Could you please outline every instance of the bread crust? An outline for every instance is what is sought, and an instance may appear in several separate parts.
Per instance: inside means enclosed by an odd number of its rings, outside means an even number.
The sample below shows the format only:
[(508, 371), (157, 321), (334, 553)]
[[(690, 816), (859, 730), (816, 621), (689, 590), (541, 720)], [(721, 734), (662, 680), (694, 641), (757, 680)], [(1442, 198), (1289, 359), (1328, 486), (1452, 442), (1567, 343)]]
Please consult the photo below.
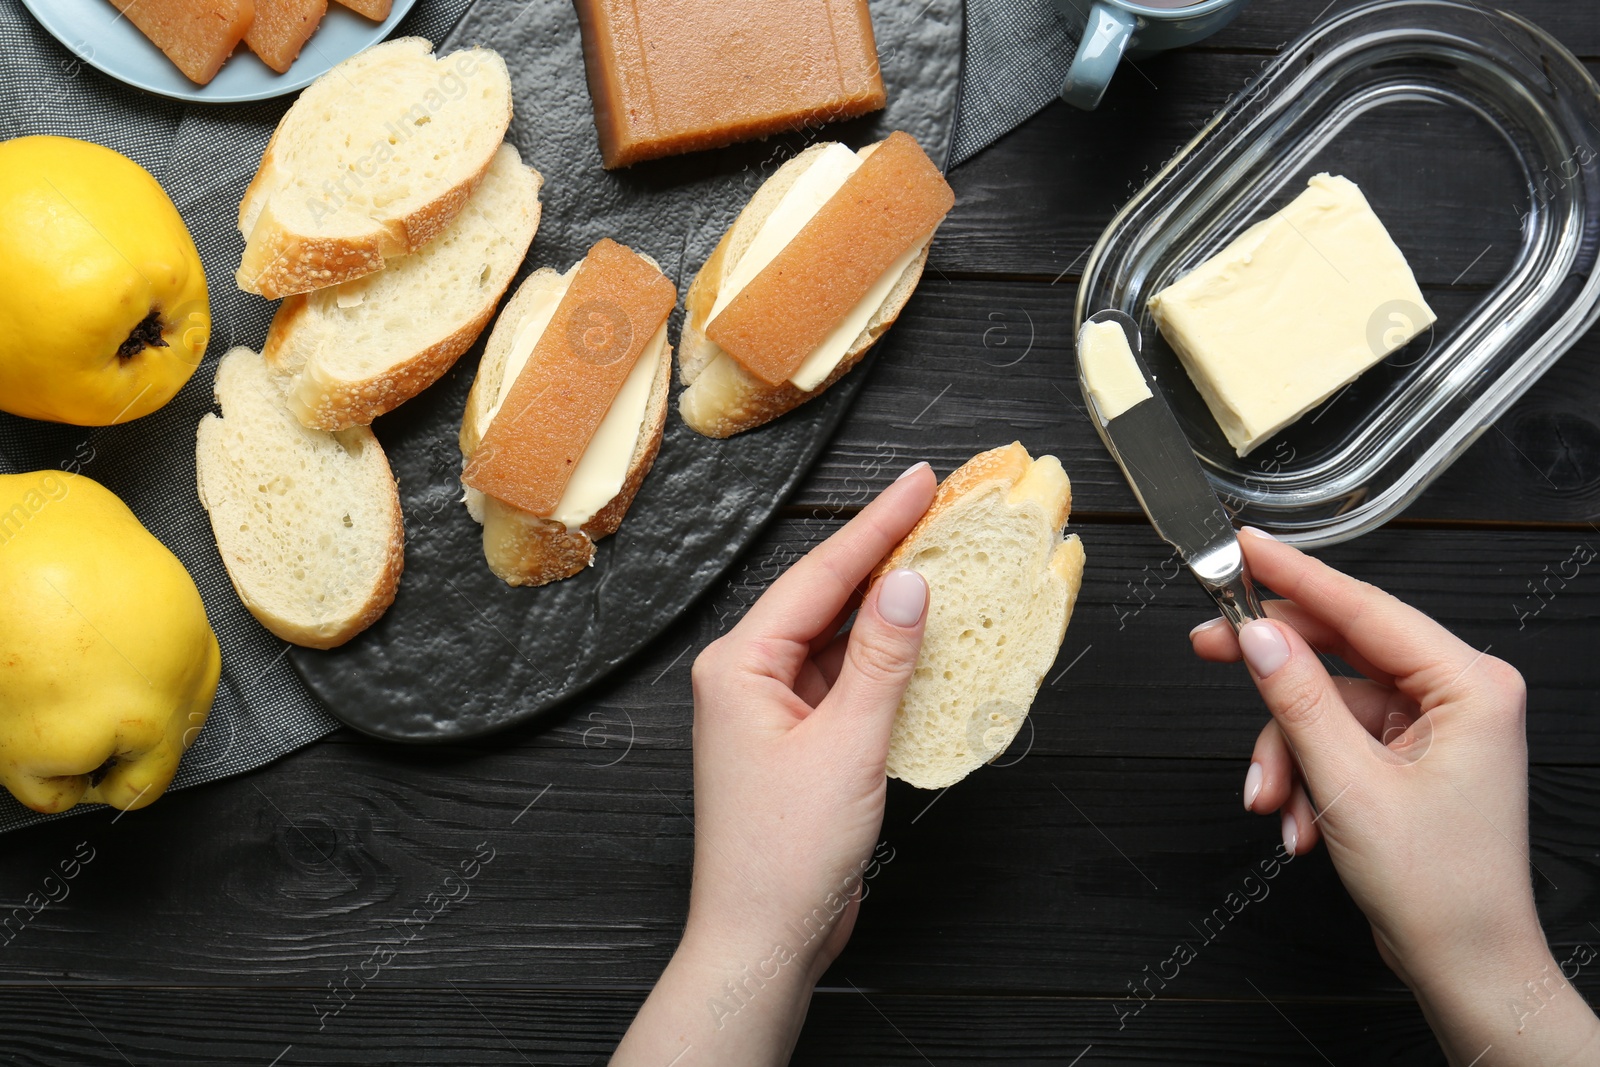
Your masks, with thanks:
[[(485, 176), (513, 115), (508, 93), (504, 116), (493, 119), (501, 131), (489, 152), (465, 178), (407, 214), (370, 221), (370, 228), (361, 233), (334, 237), (295, 232), (272, 212), (271, 199), (278, 170), (278, 135), (296, 110), (292, 106), (268, 142), (254, 179), (248, 185), (240, 207), (239, 228), (247, 243), (235, 280), (239, 288), (273, 300), (339, 284), (381, 270), (389, 257), (414, 253), (451, 223)], [(424, 41), (430, 58), (434, 58), (431, 43), (419, 38), (398, 38), (387, 45)], [(502, 63), (497, 54), (487, 49), (478, 49)]]
[[(1060, 532), (1070, 514), (1070, 483), (1061, 472), (1033, 481), (1036, 466), (1048, 463), (1058, 471), (1060, 465), (1050, 455), (1033, 459), (1019, 441), (977, 455), (954, 471), (940, 484), (927, 511), (907, 535), (872, 572), (872, 582), (889, 571), (909, 564), (923, 547), (922, 542), (929, 527), (971, 494), (989, 492), (998, 487), (1005, 489), (1009, 502), (1031, 499), (1045, 507), (1053, 530)], [(1054, 545), (1046, 566), (1065, 586), (1066, 605), (1053, 647), (1061, 645), (1080, 592), (1086, 556), (1080, 539), (1072, 534)], [(885, 773), (919, 788), (944, 788), (964, 778), (981, 763), (962, 768), (954, 763), (943, 768), (944, 774), (931, 778), (908, 774), (897, 758), (898, 746), (892, 743)], [(1065, 488), (1053, 484), (1058, 477)], [(1022, 708), (1023, 719), (1029, 709)]]
[[(443, 376), (483, 333), (516, 272), (506, 272), (500, 285), (483, 294), (483, 302), (466, 321), (442, 339), (378, 373), (361, 379), (334, 378), (321, 373), (313, 358), (295, 352), (311, 313), (307, 294), (291, 295), (280, 304), (270, 327), (262, 354), (274, 371), (290, 376), (287, 388), (288, 405), (304, 426), (330, 431), (367, 424), (419, 394)], [(531, 179), (531, 202), (525, 240), (518, 234), (516, 261), (520, 264), (536, 233), (543, 211), (538, 197), (544, 180), (538, 171), (517, 162)]]
[[(328, 649), (344, 644), (377, 621), (393, 603), (404, 568), (404, 523), (397, 485), (381, 445), (368, 427), (351, 427), (334, 435), (348, 451), (370, 450), (381, 460), (385, 477), (381, 481), (388, 531), (385, 565), (375, 577), (367, 597), (356, 610), (340, 618), (298, 619), (275, 613), (253, 597), (239, 577), (233, 564), (239, 532), (220, 520), (216, 506), (219, 501), (208, 487), (205, 473), (208, 426), (225, 421), (220, 416), (207, 413), (197, 427), (196, 492), (209, 517), (217, 547), (235, 591), (248, 611), (270, 632), (289, 643), (311, 648)], [(215, 399), (222, 405), (220, 394)]]
[[(525, 512), (492, 497), (482, 496), (484, 554), (492, 572), (512, 586), (537, 586), (573, 576), (592, 564), (598, 541), (616, 532), (658, 454), (666, 423), (673, 356), (671, 344), (665, 344), (661, 354), (646, 407), (644, 429), (638, 437), (621, 490), (578, 530), (569, 530), (565, 524)], [(480, 440), (477, 421), (490, 406), (491, 385), (504, 388), (499, 379), (514, 336), (534, 292), (559, 284), (563, 275), (543, 267), (528, 278), (507, 305), (497, 325), (471, 389), (458, 441), (464, 462), (470, 460)]]
[[(686, 387), (679, 401), (680, 414), (690, 428), (705, 436), (722, 439), (764, 424), (820, 395), (853, 369), (896, 321), (915, 290), (927, 262), (931, 240), (910, 263), (880, 307), (827, 378), (811, 391), (801, 390), (788, 381), (773, 387), (759, 380), (705, 335), (705, 328), (723, 282), (758, 231), (792, 185), (827, 144), (814, 145), (784, 165), (760, 189), (724, 235), (691, 284), (685, 302), (685, 315), (680, 340), (680, 379)], [(731, 397), (711, 403), (695, 391), (695, 384), (712, 365)]]
[[(985, 488), (989, 483), (999, 482), (1009, 487), (1016, 486), (1034, 461), (1021, 443), (1015, 442), (978, 454), (953, 471), (938, 485), (934, 497), (927, 510), (906, 536), (873, 571), (870, 579), (874, 581), (888, 571), (900, 567), (918, 551), (922, 534), (935, 520), (969, 493)], [(1064, 524), (1066, 516), (1055, 524), (1057, 530)]]

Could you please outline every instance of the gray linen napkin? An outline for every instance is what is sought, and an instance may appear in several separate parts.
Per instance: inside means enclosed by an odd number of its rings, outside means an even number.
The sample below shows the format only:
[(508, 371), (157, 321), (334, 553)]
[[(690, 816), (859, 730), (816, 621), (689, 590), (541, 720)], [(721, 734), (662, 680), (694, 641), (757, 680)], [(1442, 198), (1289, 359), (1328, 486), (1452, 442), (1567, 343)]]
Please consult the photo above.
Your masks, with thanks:
[(953, 144), (951, 166), (960, 164), (1024, 122), (1057, 97), (1076, 48), (1051, 0), (967, 0), (965, 54), (958, 127)]

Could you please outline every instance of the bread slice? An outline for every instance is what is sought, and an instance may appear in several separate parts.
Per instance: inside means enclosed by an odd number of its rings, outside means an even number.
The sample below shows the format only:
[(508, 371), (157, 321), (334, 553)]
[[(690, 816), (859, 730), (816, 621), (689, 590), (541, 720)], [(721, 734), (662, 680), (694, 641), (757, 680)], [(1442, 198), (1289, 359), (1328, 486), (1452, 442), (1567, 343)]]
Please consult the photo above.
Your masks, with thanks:
[(384, 270), (340, 286), (292, 296), (283, 301), (269, 331), (262, 355), (274, 370), (285, 375), (289, 407), (306, 426), (330, 431), (369, 423), (435, 383), (479, 337), (524, 259), (539, 222), (541, 175), (521, 162), (516, 149), (507, 143), (499, 149), (487, 175), (451, 225), (418, 253), (393, 260)]
[(392, 5), (392, 0), (337, 0), (341, 5), (362, 15), (372, 20), (381, 22), (389, 16)]
[(286, 641), (317, 649), (343, 644), (377, 620), (393, 601), (403, 566), (404, 531), (396, 484), (381, 446), (368, 428), (357, 427), (331, 433), (304, 428), (288, 410), (277, 382), (259, 355), (241, 346), (222, 357), (213, 388), (223, 415), (206, 414), (197, 430), (197, 485), (200, 502), (208, 510), (221, 557), (244, 605), (267, 629)]
[(484, 175), (505, 135), (512, 113), (510, 81), (504, 61), (492, 50), (473, 48), (435, 58), (429, 41), (413, 37), (384, 42), (339, 64), (307, 88), (278, 123), (241, 203), (238, 227), (247, 244), (235, 279), (241, 288), (273, 299), (333, 285), (380, 270), (388, 258), (415, 252), (448, 226)]
[[(616, 532), (658, 453), (665, 425), (672, 359), (671, 344), (664, 345), (645, 410), (643, 426), (630, 459), (628, 473), (618, 494), (578, 530), (570, 530), (562, 523), (533, 515), (468, 488), (465, 501), (473, 517), (483, 525), (484, 552), (492, 572), (512, 586), (537, 586), (575, 575), (594, 562), (595, 542)], [(458, 441), (464, 460), (470, 460), (480, 441), (478, 425), (509, 383), (503, 381), (505, 366), (517, 331), (540, 290), (560, 289), (564, 275), (545, 267), (527, 278), (501, 314), (490, 337), (468, 399)]]
[(917, 665), (894, 720), (886, 773), (924, 790), (948, 787), (1006, 750), (1022, 725), (1046, 673), (1058, 654), (1081, 584), (1085, 555), (1079, 538), (1061, 535), (1070, 511), (1071, 484), (1055, 456), (1033, 458), (1016, 442), (975, 456), (942, 482), (927, 513), (874, 574), (905, 566), (922, 574), (930, 588), (929, 616)]
[(244, 39), (249, 48), (269, 67), (279, 73), (287, 72), (306, 42), (317, 29), (327, 10), (327, 0), (255, 0), (255, 17)]
[(113, 5), (175, 64), (186, 77), (200, 85), (209, 84), (252, 25), (256, 12), (255, 0), (112, 0)]
[(849, 372), (893, 324), (916, 288), (927, 259), (927, 247), (909, 264), (896, 285), (830, 375), (814, 389), (806, 392), (787, 382), (775, 387), (765, 384), (705, 336), (704, 331), (722, 285), (788, 190), (828, 145), (824, 142), (810, 147), (786, 163), (757, 190), (691, 283), (686, 299), (684, 321), (680, 339), (679, 378), (685, 388), (679, 400), (679, 412), (691, 429), (712, 438), (725, 438), (764, 424), (816, 397)]

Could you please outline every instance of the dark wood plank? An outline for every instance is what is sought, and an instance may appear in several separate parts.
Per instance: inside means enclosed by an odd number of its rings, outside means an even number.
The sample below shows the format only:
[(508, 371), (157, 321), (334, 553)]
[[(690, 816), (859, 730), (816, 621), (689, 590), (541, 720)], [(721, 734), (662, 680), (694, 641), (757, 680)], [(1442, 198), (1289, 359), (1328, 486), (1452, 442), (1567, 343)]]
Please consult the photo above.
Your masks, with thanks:
[[(102, 814), (16, 833), (0, 883), (8, 983), (59, 981), (211, 986), (290, 985), (320, 989), (380, 973), (385, 984), (442, 986), (456, 981), (576, 989), (647, 985), (665, 963), (680, 933), (688, 891), (693, 809), (688, 752), (635, 749), (612, 767), (595, 766), (594, 752), (551, 738), (499, 752), (402, 753), (374, 744), (319, 745), (264, 772), (175, 795), (115, 823)], [(990, 768), (941, 796), (893, 784), (883, 838), (892, 851), (872, 886), (850, 952), (832, 980), (901, 991), (1060, 993), (1120, 997), (1187, 942), (1198, 957), (1170, 986), (1171, 996), (1253, 998), (1248, 979), (1282, 997), (1403, 997), (1322, 852), (1268, 875), (1278, 842), (1277, 821), (1249, 816), (1238, 805), (1243, 761), (1047, 756), (1034, 752), (1007, 769)], [(1548, 880), (1539, 882), (1541, 912), (1554, 942), (1596, 941), (1588, 922), (1600, 873), (1593, 809), (1600, 796), (1600, 769), (1536, 768), (1532, 795), (1534, 863)], [(65, 892), (49, 880), (64, 858), (93, 851)], [(60, 897), (24, 923), (15, 911), (35, 891)], [(470, 878), (465, 867), (485, 843), (490, 860)], [(1257, 901), (1227, 914), (1233, 893), (1254, 893)]]
[[(804, 512), (860, 505), (913, 462), (928, 459), (943, 474), (979, 451), (1019, 439), (1034, 452), (1058, 455), (1073, 480), (1075, 513), (1139, 516), (1138, 504), (1083, 411), (1073, 343), (1073, 285), (943, 279), (929, 275), (868, 371), (873, 377), (822, 458), (791, 502)], [(1595, 401), (1595, 382), (1600, 379), (1600, 333), (1585, 337), (1405, 513), (1411, 520), (1501, 523), (1578, 523), (1584, 531), (1600, 512), (1600, 418)], [(1434, 290), (1429, 296), (1442, 313), (1463, 314), (1477, 298), (1469, 292)]]
[[(66, 1062), (88, 1067), (146, 1064), (451, 1064), (460, 1067), (529, 1063), (594, 1067), (605, 1063), (644, 994), (633, 991), (575, 992), (476, 985), (421, 989), (386, 983), (371, 985), (319, 1031), (314, 1011), (318, 990), (272, 988), (252, 990), (88, 988), (76, 983), (0, 990), (0, 1008), (9, 1020), (0, 1048), (8, 1064), (50, 1067)], [(816, 993), (793, 1063), (798, 1067), (866, 1067), (997, 1064), (1063, 1067), (1082, 1053), (1081, 1064), (1325, 1067), (1325, 1062), (1430, 1066), (1444, 1063), (1416, 1007), (1404, 1002), (1309, 1004), (1283, 1000), (1240, 1002), (1155, 1001), (1121, 1028), (1105, 1000), (1037, 997), (909, 996), (843, 985)]]

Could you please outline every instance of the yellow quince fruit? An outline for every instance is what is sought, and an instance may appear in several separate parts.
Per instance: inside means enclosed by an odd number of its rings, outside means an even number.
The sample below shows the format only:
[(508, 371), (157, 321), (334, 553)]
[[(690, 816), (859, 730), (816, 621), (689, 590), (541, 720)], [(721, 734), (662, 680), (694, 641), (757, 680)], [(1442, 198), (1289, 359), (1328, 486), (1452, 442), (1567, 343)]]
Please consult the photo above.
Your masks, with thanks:
[(84, 799), (128, 810), (152, 803), (170, 784), (181, 756), (206, 720), (219, 682), (220, 651), (197, 588), (181, 562), (147, 530), (116, 495), (86, 476), (47, 470), (0, 476), (0, 782), (24, 804), (40, 812), (63, 811)]
[(89, 426), (111, 425), (141, 417), (166, 404), (188, 380), (203, 358), (212, 324), (200, 255), (179, 213), (159, 183), (137, 163), (101, 145), (64, 137), (30, 136), (0, 142), (0, 336), (0, 409), (31, 418)]

